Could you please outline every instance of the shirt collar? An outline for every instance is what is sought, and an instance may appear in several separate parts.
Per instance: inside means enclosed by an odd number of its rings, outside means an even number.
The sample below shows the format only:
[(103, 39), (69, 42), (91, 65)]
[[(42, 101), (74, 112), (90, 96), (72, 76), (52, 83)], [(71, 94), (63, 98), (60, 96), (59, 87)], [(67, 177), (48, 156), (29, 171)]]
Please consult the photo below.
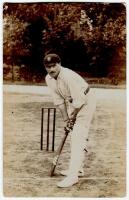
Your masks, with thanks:
[(60, 79), (62, 77), (63, 69), (63, 68), (62, 65), (58, 76), (57, 79)]

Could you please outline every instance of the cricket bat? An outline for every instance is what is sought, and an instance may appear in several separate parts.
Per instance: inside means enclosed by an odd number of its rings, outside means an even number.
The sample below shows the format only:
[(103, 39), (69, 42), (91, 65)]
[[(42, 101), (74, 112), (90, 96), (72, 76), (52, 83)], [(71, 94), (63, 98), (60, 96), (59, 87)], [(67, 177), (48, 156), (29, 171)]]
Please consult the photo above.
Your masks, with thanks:
[(58, 148), (55, 156), (53, 160), (53, 162), (51, 168), (50, 175), (51, 177), (54, 176), (54, 172), (56, 167), (61, 153), (64, 145), (69, 132), (71, 131), (69, 130), (65, 130), (65, 133)]

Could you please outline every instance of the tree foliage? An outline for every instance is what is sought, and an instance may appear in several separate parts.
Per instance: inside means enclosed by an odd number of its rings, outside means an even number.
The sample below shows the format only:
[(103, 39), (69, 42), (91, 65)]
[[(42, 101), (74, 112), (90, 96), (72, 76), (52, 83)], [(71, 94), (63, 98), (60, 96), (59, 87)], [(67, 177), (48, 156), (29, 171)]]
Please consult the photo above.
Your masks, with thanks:
[[(61, 56), (63, 65), (65, 65), (78, 71), (90, 72), (92, 75), (101, 76), (106, 76), (110, 71), (114, 56), (119, 55), (119, 61), (121, 61), (121, 65), (125, 65), (125, 53), (126, 31), (126, 9), (123, 3), (63, 3), (4, 3), (4, 56), (13, 58), (15, 54), (15, 60), (12, 62), (17, 62), (18, 57), (27, 58), (20, 60), (21, 64), (27, 60), (26, 64), (30, 67), (33, 72), (42, 72), (42, 59), (46, 52), (50, 52), (53, 51), (57, 53)], [(122, 52), (121, 56), (118, 52)]]

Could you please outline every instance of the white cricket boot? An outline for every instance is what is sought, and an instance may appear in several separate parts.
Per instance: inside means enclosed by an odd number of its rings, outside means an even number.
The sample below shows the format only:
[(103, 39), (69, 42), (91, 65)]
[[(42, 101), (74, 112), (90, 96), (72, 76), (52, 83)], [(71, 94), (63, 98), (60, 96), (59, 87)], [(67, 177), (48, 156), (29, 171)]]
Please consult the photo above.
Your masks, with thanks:
[[(69, 170), (63, 170), (59, 173), (64, 176), (68, 176), (69, 174)], [(82, 169), (80, 169), (78, 173), (78, 177), (83, 177), (84, 175), (84, 170)]]
[(61, 181), (57, 183), (57, 186), (61, 188), (71, 187), (72, 186), (77, 183), (78, 183), (78, 177), (72, 177), (68, 176), (66, 177)]

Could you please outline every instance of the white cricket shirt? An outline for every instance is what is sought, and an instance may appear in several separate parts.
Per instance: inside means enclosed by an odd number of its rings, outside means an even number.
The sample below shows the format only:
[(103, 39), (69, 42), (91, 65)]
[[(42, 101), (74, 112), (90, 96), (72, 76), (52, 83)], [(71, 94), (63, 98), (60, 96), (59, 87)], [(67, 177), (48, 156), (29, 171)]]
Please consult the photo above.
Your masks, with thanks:
[(46, 82), (49, 88), (54, 101), (54, 104), (57, 105), (63, 104), (66, 101), (72, 101), (73, 107), (78, 108), (80, 108), (86, 101), (86, 96), (84, 93), (88, 86), (88, 83), (78, 74), (71, 70), (67, 68), (61, 67), (61, 69), (57, 79), (52, 78), (49, 74), (46, 77)]

